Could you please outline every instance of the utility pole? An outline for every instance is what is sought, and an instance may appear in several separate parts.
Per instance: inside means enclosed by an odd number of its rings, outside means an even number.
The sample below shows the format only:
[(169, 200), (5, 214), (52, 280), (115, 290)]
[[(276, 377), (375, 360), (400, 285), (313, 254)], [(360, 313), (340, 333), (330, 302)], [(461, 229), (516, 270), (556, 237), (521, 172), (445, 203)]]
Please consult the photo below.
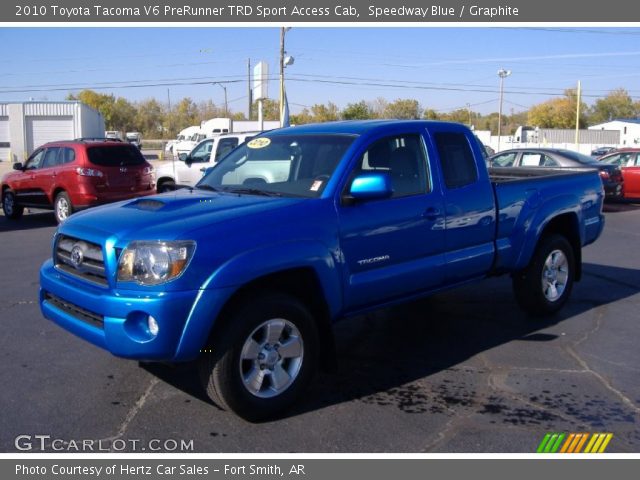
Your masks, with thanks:
[(577, 87), (577, 100), (576, 117), (575, 138), (576, 150), (579, 150), (579, 125), (580, 115), (581, 93), (581, 82), (579, 79)]
[(228, 117), (228, 109), (227, 94), (227, 90), (226, 86), (219, 82), (214, 82), (213, 85), (217, 85), (221, 87), (224, 91), (224, 112), (225, 118)]
[(466, 105), (468, 113), (468, 119), (469, 117), (468, 123), (470, 127), (472, 124), (471, 111), (470, 106), (471, 106), (468, 102)]
[(504, 83), (504, 79), (511, 74), (511, 70), (506, 70), (501, 68), (497, 73), (500, 78), (500, 90), (499, 107), (498, 130), (498, 135), (497, 152), (500, 151), (501, 131), (502, 113), (503, 101)]
[(285, 38), (286, 28), (281, 26), (280, 39), (280, 46), (279, 69), (279, 78), (280, 82), (279, 95), (279, 103), (280, 119), (282, 122), (282, 114), (284, 106), (284, 66), (285, 44)]
[(252, 103), (253, 103), (252, 99), (251, 74), (251, 62), (250, 58), (248, 59), (247, 60), (247, 68), (248, 102), (248, 108), (247, 119), (251, 121), (252, 109)]
[(171, 89), (167, 88), (168, 109), (167, 116), (168, 121), (167, 122), (167, 127), (169, 134), (171, 131), (171, 107), (170, 90)]

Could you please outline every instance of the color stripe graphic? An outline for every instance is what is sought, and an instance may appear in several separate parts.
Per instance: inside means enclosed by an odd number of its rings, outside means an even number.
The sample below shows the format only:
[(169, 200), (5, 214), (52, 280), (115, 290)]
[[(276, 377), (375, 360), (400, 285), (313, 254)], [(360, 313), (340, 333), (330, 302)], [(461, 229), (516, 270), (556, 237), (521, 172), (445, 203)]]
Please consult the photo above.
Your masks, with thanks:
[(613, 433), (570, 433), (553, 432), (545, 434), (536, 451), (536, 453), (604, 453), (613, 436)]

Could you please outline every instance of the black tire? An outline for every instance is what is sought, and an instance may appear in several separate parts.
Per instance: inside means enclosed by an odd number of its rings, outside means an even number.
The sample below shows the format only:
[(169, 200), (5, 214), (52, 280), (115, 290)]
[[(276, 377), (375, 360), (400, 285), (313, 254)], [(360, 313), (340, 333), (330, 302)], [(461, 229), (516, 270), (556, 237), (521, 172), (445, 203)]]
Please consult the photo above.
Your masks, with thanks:
[[(231, 311), (227, 317), (219, 320), (224, 321), (224, 327), (209, 343), (199, 360), (199, 370), (201, 382), (211, 400), (223, 409), (230, 410), (248, 421), (262, 421), (273, 417), (294, 402), (307, 388), (317, 369), (320, 345), (316, 323), (307, 308), (297, 299), (288, 295), (275, 292), (250, 298)], [(272, 346), (266, 338), (268, 327), (260, 328), (266, 324), (276, 326), (277, 321), (285, 325), (277, 342)], [(297, 344), (302, 352), (297, 358), (280, 358), (280, 352), (293, 344)], [(281, 374), (276, 375), (277, 371), (287, 371), (290, 383), (283, 385), (279, 392), (276, 376), (282, 378)], [(261, 378), (252, 385), (260, 385), (251, 392), (244, 382), (249, 378)], [(264, 359), (264, 352), (271, 356)], [(242, 360), (242, 356), (254, 358)], [(256, 350), (250, 346), (255, 344)]]
[[(522, 309), (535, 316), (546, 316), (554, 314), (562, 308), (570, 296), (574, 282), (575, 270), (575, 261), (573, 249), (568, 241), (564, 236), (553, 234), (542, 238), (528, 266), (513, 276), (513, 286), (516, 299)], [(546, 266), (547, 261), (551, 262)]]
[(24, 207), (16, 204), (16, 197), (14, 193), (10, 190), (6, 190), (4, 193), (2, 198), (3, 210), (5, 217), (12, 220), (16, 220), (21, 218), (24, 212)]
[(54, 200), (54, 215), (57, 223), (59, 224), (65, 221), (73, 212), (74, 208), (68, 195), (66, 192), (62, 191), (57, 194)]
[(158, 193), (163, 193), (176, 190), (175, 189), (175, 183), (176, 182), (168, 180), (170, 181), (164, 181), (158, 185), (157, 190)]

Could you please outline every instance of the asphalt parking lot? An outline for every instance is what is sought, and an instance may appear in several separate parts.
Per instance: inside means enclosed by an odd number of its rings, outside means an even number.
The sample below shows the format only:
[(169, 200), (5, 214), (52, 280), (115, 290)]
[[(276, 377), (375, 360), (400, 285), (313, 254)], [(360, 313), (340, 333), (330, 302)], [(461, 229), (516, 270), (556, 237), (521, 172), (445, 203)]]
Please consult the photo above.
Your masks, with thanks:
[(336, 373), (322, 373), (304, 400), (279, 420), (253, 425), (218, 409), (206, 399), (189, 367), (139, 366), (136, 362), (119, 359), (69, 334), (41, 317), (37, 302), (39, 265), (50, 256), (50, 240), (55, 228), (52, 213), (29, 214), (16, 224), (0, 216), (0, 319), (3, 331), (0, 342), (3, 367), (0, 371), (0, 451), (16, 452), (15, 438), (20, 435), (46, 435), (67, 441), (120, 439), (144, 448), (149, 439), (193, 440), (194, 452), (534, 452), (546, 432), (610, 432), (614, 435), (607, 452), (640, 452), (640, 367), (640, 321), (640, 259), (635, 246), (640, 239), (640, 206), (617, 206), (607, 211), (607, 225), (601, 240), (584, 250), (585, 279), (575, 286), (571, 303), (556, 317), (548, 321), (530, 321), (515, 305), (508, 278), (499, 278), (403, 306), (344, 321), (336, 327), (339, 368)]

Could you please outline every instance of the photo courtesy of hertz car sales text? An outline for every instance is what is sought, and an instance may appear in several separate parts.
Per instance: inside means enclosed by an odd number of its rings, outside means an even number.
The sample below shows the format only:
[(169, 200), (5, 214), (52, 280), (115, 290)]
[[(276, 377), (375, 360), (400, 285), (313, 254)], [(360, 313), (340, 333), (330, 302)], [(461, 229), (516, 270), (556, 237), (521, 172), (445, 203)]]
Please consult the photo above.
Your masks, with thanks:
[(117, 356), (144, 361), (179, 362), (196, 361), (202, 385), (214, 403), (252, 421), (271, 418), (300, 398), (318, 368), (334, 364), (333, 323), (340, 319), (490, 277), (509, 273), (518, 303), (532, 318), (553, 314), (564, 306), (582, 272), (582, 247), (596, 241), (603, 229), (603, 185), (598, 172), (486, 167), (480, 144), (467, 126), (443, 122), (375, 120), (305, 125), (268, 131), (237, 147), (212, 167), (196, 186), (98, 207), (75, 214), (59, 226), (52, 241), (52, 256), (40, 269), (40, 307), (44, 316), (67, 330)]

